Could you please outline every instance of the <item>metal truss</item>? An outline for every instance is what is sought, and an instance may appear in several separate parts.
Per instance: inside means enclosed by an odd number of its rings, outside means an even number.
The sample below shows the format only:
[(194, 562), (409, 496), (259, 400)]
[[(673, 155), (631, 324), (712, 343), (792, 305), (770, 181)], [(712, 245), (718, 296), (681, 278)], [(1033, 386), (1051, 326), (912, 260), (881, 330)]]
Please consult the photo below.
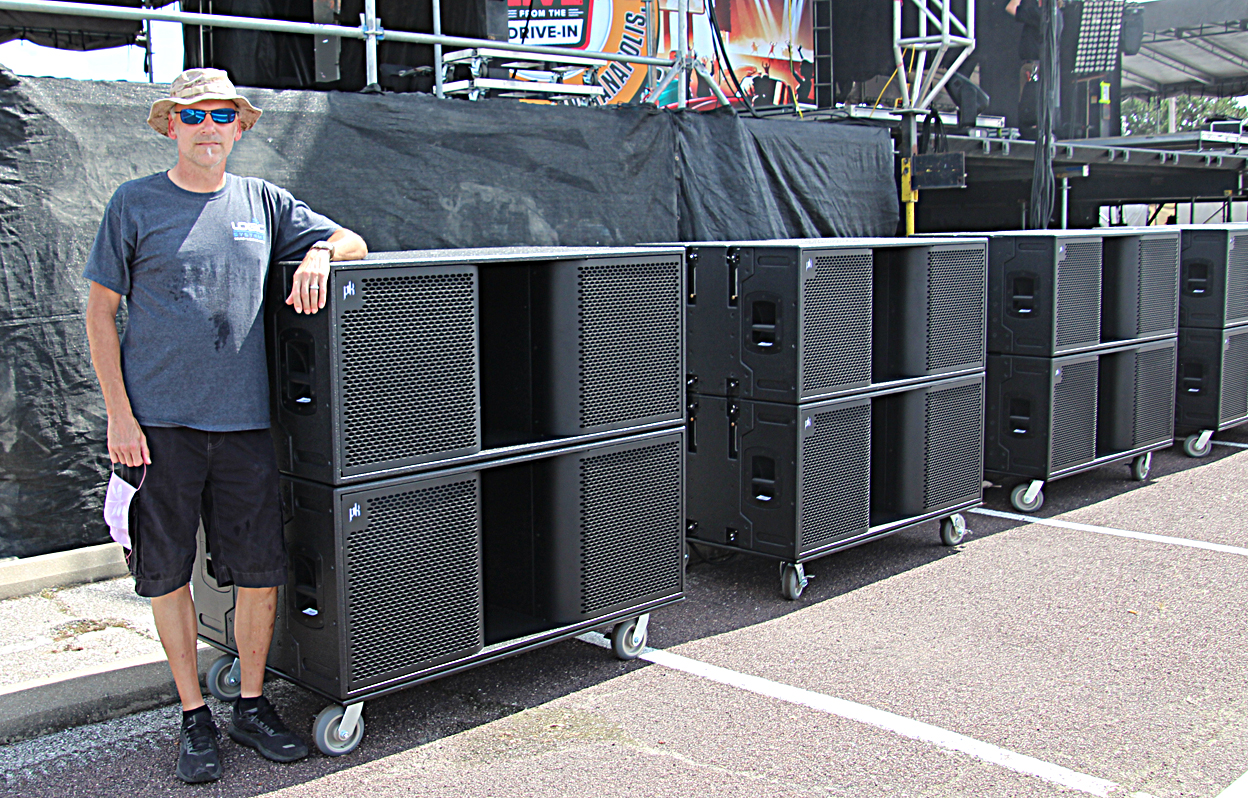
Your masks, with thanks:
[[(966, 2), (965, 19), (959, 19), (950, 8), (952, 0), (896, 0), (894, 4), (893, 37), (894, 57), (902, 93), (903, 111), (921, 112), (927, 110), (953, 74), (965, 61), (975, 49), (975, 2)], [(903, 38), (903, 15), (908, 6), (916, 7), (918, 14), (917, 37)], [(961, 50), (949, 68), (941, 72), (946, 54)], [(908, 70), (905, 59), (907, 49), (912, 52), (912, 67)]]

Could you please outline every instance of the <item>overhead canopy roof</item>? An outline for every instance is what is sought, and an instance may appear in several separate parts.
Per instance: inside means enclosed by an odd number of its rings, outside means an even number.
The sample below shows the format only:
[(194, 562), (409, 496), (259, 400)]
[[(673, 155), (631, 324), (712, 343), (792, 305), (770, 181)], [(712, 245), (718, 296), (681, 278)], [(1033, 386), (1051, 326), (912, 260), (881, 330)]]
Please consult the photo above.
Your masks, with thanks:
[(1136, 95), (1197, 94), (1227, 96), (1248, 94), (1248, 0), (1157, 0), (1143, 3), (1145, 32), (1140, 53), (1123, 57), (1123, 93)]

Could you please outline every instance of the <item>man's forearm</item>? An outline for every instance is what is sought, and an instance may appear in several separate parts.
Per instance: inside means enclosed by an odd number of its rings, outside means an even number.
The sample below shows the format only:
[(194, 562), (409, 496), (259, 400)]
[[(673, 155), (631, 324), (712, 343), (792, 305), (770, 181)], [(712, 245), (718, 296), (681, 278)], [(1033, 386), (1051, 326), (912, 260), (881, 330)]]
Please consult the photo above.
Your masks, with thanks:
[(132, 410), (125, 387), (120, 358), (120, 344), (115, 321), (117, 308), (104, 295), (97, 295), (97, 289), (93, 286), (91, 296), (88, 301), (86, 320), (87, 333), (92, 362), (104, 397), (106, 409), (110, 418), (116, 415), (131, 416)]
[(345, 228), (338, 228), (327, 240), (335, 246), (333, 260), (356, 260), (364, 258), (368, 252), (366, 244), (359, 235)]

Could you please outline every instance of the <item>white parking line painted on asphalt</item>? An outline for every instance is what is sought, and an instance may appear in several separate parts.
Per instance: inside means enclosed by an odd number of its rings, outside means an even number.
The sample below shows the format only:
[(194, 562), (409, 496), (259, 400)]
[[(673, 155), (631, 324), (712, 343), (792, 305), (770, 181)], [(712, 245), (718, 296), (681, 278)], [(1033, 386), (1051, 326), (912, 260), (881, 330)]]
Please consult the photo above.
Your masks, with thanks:
[(1235, 781), (1217, 796), (1217, 798), (1248, 798), (1248, 773), (1246, 773)]
[(1232, 546), (1176, 537), (1129, 531), (1046, 518), (999, 511), (983, 508), (974, 508), (970, 512), (987, 516), (1020, 521), (1053, 527), (1135, 539), (1172, 545), (1202, 549), (1244, 556), (1248, 556), (1248, 548)]
[[(863, 723), (910, 738), (951, 750), (1065, 787), (1096, 796), (1107, 796), (1119, 787), (1116, 783), (1084, 774), (928, 724), (860, 704), (726, 669), (658, 649), (646, 648), (639, 658), (652, 663), (750, 692)], [(600, 633), (586, 633), (577, 639), (596, 645), (610, 648), (610, 642)]]
[(1233, 442), (1213, 440), (1211, 443), (1218, 445), (1233, 447), (1238, 448), (1248, 449), (1248, 444)]

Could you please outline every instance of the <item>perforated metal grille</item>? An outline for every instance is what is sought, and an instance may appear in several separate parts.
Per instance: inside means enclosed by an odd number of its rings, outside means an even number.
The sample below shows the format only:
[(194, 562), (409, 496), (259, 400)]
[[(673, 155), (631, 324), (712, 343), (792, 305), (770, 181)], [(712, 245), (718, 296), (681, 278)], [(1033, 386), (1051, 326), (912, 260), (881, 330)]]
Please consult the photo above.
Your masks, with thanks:
[(981, 495), (983, 477), (984, 391), (982, 382), (928, 392), (926, 399), (926, 422), (927, 434), (925, 460), (924, 505), (926, 509), (934, 509), (977, 498)]
[(1172, 347), (1141, 352), (1137, 355), (1135, 375), (1135, 445), (1140, 446), (1172, 439), (1174, 420), (1176, 365), (1176, 349)]
[(870, 444), (871, 406), (867, 403), (856, 406), (837, 408), (813, 415), (814, 431), (804, 442), (801, 451), (802, 478), (799, 552), (804, 552), (867, 531), (869, 522), (870, 488)]
[(1248, 321), (1248, 235), (1232, 236), (1233, 246), (1229, 252), (1226, 279), (1226, 324), (1234, 324)]
[(478, 434), (475, 273), (385, 276), (380, 270), (374, 276), (356, 277), (365, 301), (361, 308), (343, 311), (340, 328), (344, 463), (348, 468), (400, 460), (477, 446)]
[(1101, 305), (1102, 243), (1098, 241), (1067, 242), (1065, 256), (1058, 255), (1055, 283), (1056, 297), (1056, 344), (1059, 349), (1098, 343), (1100, 339)]
[(1178, 238), (1172, 237), (1140, 240), (1139, 296), (1137, 328), (1140, 336), (1172, 331), (1177, 328), (1178, 302)]
[(1224, 351), (1221, 381), (1221, 400), (1220, 423), (1226, 423), (1248, 416), (1248, 333), (1232, 334), (1228, 331), (1223, 331), (1224, 340), (1229, 339), (1229, 343)]
[(656, 594), (672, 594), (681, 588), (682, 531), (681, 468), (682, 449), (678, 440), (645, 447), (586, 457), (580, 463), (581, 563), (582, 613), (588, 614)]
[(870, 252), (848, 253), (814, 257), (814, 276), (807, 279), (803, 288), (801, 380), (803, 395), (868, 383), (871, 377), (872, 280), (873, 257)]
[(982, 364), (985, 352), (986, 252), (983, 247), (960, 250), (931, 250), (928, 255), (929, 269), (927, 367), (931, 371), (958, 366)]
[(582, 264), (578, 267), (579, 339), (579, 417), (582, 428), (665, 415), (682, 415), (682, 391), (680, 319), (681, 306), (680, 261), (673, 260), (625, 264)]
[(345, 535), (347, 620), (351, 681), (358, 682), (396, 671), (412, 672), (430, 661), (480, 647), (483, 633), (477, 479), (473, 476), (463, 481), (366, 498), (367, 526)]
[(1099, 366), (1096, 360), (1062, 364), (1062, 379), (1054, 385), (1053, 391), (1051, 471), (1091, 461), (1095, 456), (1096, 432), (1096, 416)]

